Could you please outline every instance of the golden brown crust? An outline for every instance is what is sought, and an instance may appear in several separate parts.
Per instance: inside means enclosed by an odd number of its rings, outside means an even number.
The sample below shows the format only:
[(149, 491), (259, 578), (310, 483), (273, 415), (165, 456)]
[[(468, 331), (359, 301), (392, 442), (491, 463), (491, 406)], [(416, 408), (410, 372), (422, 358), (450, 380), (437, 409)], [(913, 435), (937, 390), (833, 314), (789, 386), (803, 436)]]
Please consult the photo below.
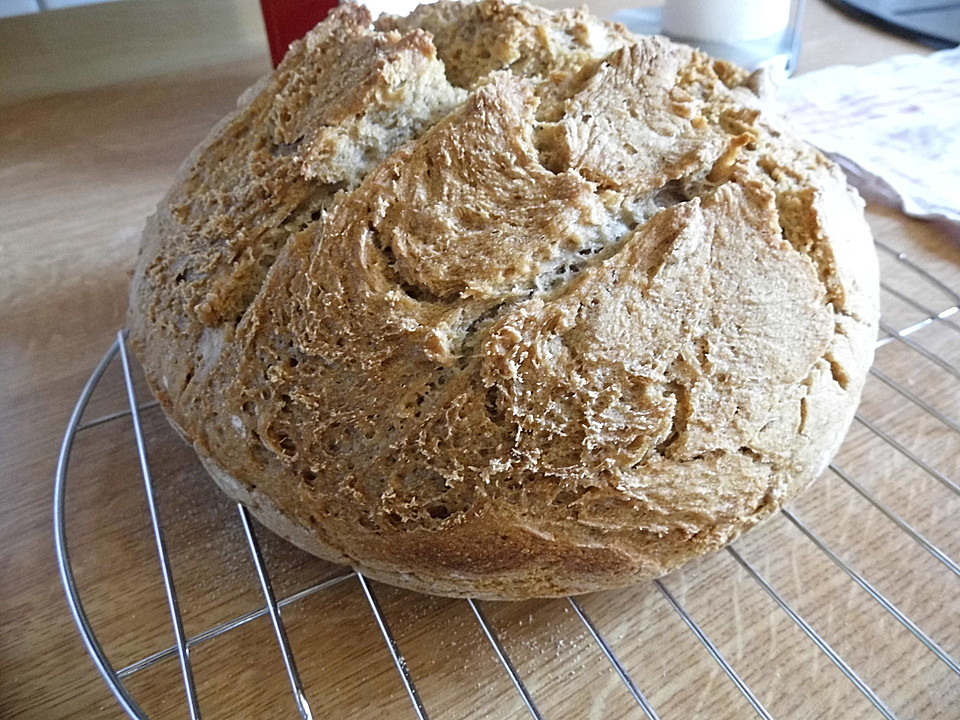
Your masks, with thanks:
[(199, 148), (148, 225), (131, 292), (130, 335), (155, 393), (223, 489), (292, 541), (326, 558), (346, 562), (389, 582), (435, 593), (509, 599), (583, 592), (658, 576), (697, 555), (720, 548), (796, 494), (825, 467), (852, 418), (872, 355), (877, 313), (876, 264), (860, 203), (835, 167), (761, 107), (741, 71), (660, 38), (636, 38), (576, 11), (560, 14), (487, 0), (476, 4), (442, 3), (373, 25), (365, 9), (344, 5), (293, 48), (273, 78)]

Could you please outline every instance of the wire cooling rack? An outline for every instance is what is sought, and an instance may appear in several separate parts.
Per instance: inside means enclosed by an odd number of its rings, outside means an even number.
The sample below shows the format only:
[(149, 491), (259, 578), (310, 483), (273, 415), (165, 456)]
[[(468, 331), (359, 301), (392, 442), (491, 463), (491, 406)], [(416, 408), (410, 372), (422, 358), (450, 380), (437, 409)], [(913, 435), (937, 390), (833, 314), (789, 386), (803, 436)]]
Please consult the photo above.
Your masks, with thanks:
[[(354, 572), (321, 563), (320, 578), (282, 596), (274, 590), (290, 563), (266, 559), (263, 546), (287, 547), (257, 528), (242, 505), (234, 509), (260, 598), (245, 612), (233, 612), (195, 632), (185, 630), (181, 588), (223, 560), (205, 561), (208, 543), (195, 552), (179, 548), (177, 564), (168, 541), (185, 511), (166, 512), (158, 498), (184, 493), (175, 473), (158, 493), (158, 463), (189, 462), (190, 451), (163, 437), (163, 422), (145, 422), (158, 403), (140, 401), (124, 333), (120, 333), (84, 387), (67, 428), (56, 473), (54, 527), (60, 570), (71, 610), (93, 660), (123, 709), (133, 718), (213, 715), (229, 691), (231, 679), (253, 661), (262, 684), (243, 697), (278, 696), (277, 684), (289, 684), (293, 697), (264, 712), (270, 717), (350, 717), (372, 706), (372, 717), (713, 717), (960, 718), (960, 601), (958, 456), (960, 452), (960, 294), (903, 254), (879, 242), (884, 312), (874, 368), (849, 439), (826, 475), (789, 508), (720, 553), (645, 586), (576, 598), (515, 604), (435, 599), (379, 585)], [(141, 589), (80, 581), (68, 541), (68, 523), (96, 509), (67, 498), (67, 477), (79, 473), (83, 484), (105, 484), (107, 496), (135, 481), (71, 466), (71, 452), (94, 427), (123, 443), (124, 422), (137, 448), (128, 473), (137, 468), (146, 492), (146, 513), (156, 554), (174, 642), (145, 655), (129, 658), (138, 630), (114, 628), (120, 598)], [(284, 672), (264, 670), (270, 661), (243, 659), (266, 643), (243, 640), (215, 664), (216, 680), (197, 681), (197, 652), (268, 617)], [(176, 661), (183, 694), (167, 691), (156, 715), (146, 711), (131, 688), (137, 678)], [(366, 609), (366, 636), (381, 636), (396, 672), (392, 690), (379, 690), (389, 664), (368, 641), (363, 653), (338, 654), (339, 647), (353, 641), (363, 620), (334, 610), (352, 596)], [(128, 407), (82, 419), (111, 367), (126, 397)], [(324, 641), (291, 643), (290, 615), (297, 627), (323, 628)], [(217, 587), (189, 591), (208, 609), (216, 604)], [(305, 682), (299, 669), (325, 655), (328, 661)], [(93, 566), (103, 544), (80, 547)], [(96, 623), (111, 626), (109, 643), (97, 638)], [(353, 693), (340, 693), (345, 673), (352, 673)], [(95, 623), (84, 605), (97, 604)], [(163, 458), (150, 463), (161, 440)], [(110, 653), (128, 659), (115, 666)], [(93, 462), (87, 453), (73, 465)], [(252, 709), (227, 716), (255, 716)]]

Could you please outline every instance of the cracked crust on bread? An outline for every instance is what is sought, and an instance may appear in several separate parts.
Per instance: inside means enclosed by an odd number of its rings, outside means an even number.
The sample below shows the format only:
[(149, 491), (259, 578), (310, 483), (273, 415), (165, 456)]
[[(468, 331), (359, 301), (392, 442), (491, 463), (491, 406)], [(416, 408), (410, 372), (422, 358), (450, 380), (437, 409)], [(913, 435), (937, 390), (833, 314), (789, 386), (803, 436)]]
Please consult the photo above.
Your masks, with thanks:
[(877, 267), (861, 203), (836, 166), (803, 142), (753, 95), (745, 72), (661, 37), (637, 37), (577, 10), (558, 13), (492, 0), (467, 5), (444, 0), (403, 18), (372, 19), (363, 7), (345, 4), (293, 47), (274, 75), (248, 94), (185, 163), (173, 187), (148, 223), (131, 289), (130, 338), (162, 407), (221, 487), (273, 529), (309, 551), (395, 584), (437, 594), (508, 599), (587, 592), (655, 577), (728, 543), (798, 493), (826, 467), (850, 423), (870, 364), (877, 320)]

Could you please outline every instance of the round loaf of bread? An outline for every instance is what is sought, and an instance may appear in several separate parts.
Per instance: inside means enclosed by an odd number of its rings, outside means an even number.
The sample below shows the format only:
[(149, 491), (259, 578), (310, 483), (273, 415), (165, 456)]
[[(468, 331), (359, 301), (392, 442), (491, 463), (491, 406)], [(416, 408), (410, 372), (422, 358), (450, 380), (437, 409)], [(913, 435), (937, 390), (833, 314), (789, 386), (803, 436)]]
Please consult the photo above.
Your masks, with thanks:
[(314, 554), (358, 568), (375, 579), (432, 593), (487, 598), (554, 596), (619, 586), (663, 574), (696, 556), (716, 550), (774, 511), (824, 470), (850, 424), (872, 356), (878, 311), (876, 259), (860, 202), (838, 169), (765, 108), (744, 71), (661, 37), (638, 37), (577, 10), (560, 13), (487, 0), (474, 4), (443, 2), (374, 22), (362, 6), (344, 5), (293, 47), (277, 71), (251, 91), (190, 157), (146, 230), (131, 290), (130, 337), (161, 406), (221, 487), (269, 527)]

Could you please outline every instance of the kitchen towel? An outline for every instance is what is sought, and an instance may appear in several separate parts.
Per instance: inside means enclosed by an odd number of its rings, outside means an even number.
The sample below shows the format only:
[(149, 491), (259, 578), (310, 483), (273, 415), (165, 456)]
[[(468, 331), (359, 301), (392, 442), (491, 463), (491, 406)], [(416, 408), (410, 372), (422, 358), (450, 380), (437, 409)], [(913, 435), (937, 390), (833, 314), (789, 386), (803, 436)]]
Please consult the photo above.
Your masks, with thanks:
[(907, 214), (924, 218), (941, 218), (960, 224), (960, 47), (925, 56), (905, 55), (863, 67), (833, 66), (785, 81), (776, 91), (775, 102), (780, 112), (787, 116), (806, 138), (838, 162), (865, 196), (900, 206)]

